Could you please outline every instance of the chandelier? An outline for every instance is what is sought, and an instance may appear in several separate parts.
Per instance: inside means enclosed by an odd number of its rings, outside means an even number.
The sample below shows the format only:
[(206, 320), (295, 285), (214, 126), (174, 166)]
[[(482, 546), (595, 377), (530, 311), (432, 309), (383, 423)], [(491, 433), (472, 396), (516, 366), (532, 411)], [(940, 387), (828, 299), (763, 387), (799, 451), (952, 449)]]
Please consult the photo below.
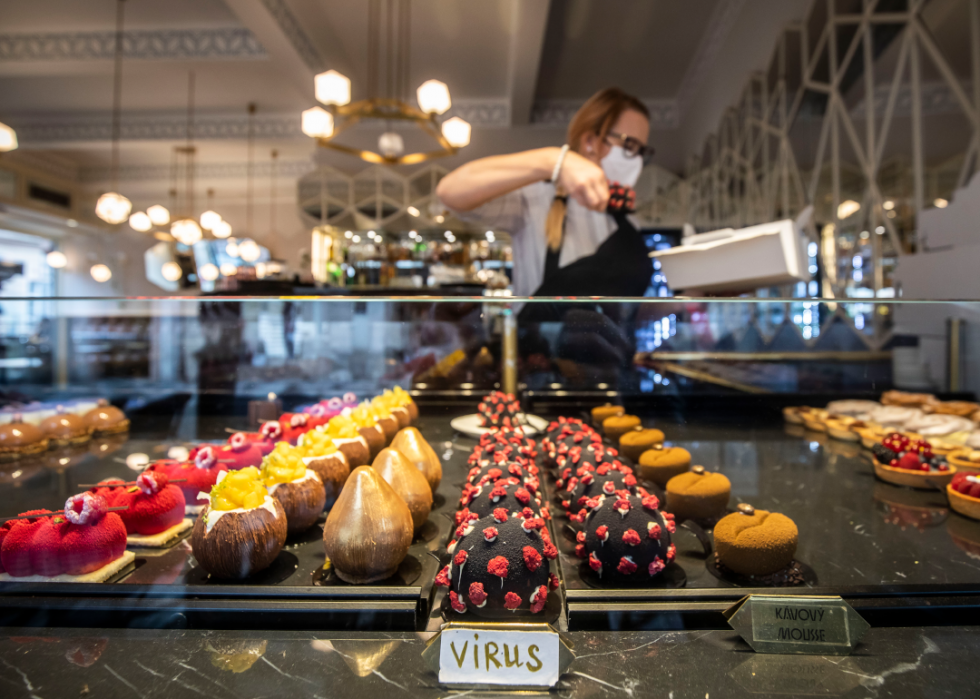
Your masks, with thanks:
[[(328, 108), (317, 106), (302, 112), (302, 129), (304, 134), (316, 139), (319, 146), (350, 154), (372, 163), (399, 164), (412, 164), (457, 153), (458, 149), (470, 144), (471, 124), (458, 117), (453, 117), (440, 123), (438, 118), (451, 108), (451, 100), (448, 88), (445, 83), (432, 79), (425, 81), (416, 91), (418, 108), (407, 103), (410, 51), (410, 0), (397, 0), (397, 13), (393, 2), (388, 1), (385, 22), (386, 43), (381, 44), (381, 0), (370, 0), (368, 14), (368, 99), (351, 102), (351, 80), (335, 70), (329, 70), (314, 77), (315, 98)], [(379, 139), (377, 151), (359, 149), (338, 143), (334, 140), (339, 134), (365, 119), (386, 121), (386, 129)], [(435, 140), (440, 149), (405, 154), (403, 137), (391, 128), (394, 122), (413, 124)], [(385, 65), (385, 91), (382, 97), (379, 88), (382, 57)]]
[(112, 225), (120, 224), (128, 219), (132, 208), (130, 200), (116, 191), (118, 186), (120, 124), (122, 77), (123, 19), (123, 0), (117, 0), (116, 25), (114, 55), (114, 80), (111, 136), (112, 140), (111, 171), (111, 191), (102, 194), (96, 204), (95, 213), (102, 220)]

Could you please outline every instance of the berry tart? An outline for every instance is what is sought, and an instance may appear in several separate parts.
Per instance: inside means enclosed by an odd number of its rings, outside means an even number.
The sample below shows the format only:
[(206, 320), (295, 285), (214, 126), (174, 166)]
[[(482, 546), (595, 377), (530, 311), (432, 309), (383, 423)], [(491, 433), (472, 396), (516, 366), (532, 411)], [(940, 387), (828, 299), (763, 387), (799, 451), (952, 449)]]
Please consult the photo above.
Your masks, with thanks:
[(956, 473), (947, 487), (947, 492), (951, 508), (960, 514), (970, 518), (980, 520), (980, 475), (972, 473)]
[(435, 584), (449, 588), (449, 606), (458, 614), (470, 613), (483, 617), (509, 617), (514, 614), (539, 614), (544, 611), (549, 591), (558, 588), (558, 578), (550, 569), (548, 561), (557, 558), (557, 550), (547, 535), (544, 521), (540, 518), (525, 515), (515, 516), (504, 508), (496, 508), (489, 516), (463, 523), (457, 531), (457, 538), (450, 545), (451, 562), (440, 571)]
[(306, 467), (301, 457), (294, 454), (285, 455), (275, 451), (263, 460), (260, 476), (263, 484), (274, 499), (278, 501), (286, 515), (287, 529), (287, 536), (298, 534), (313, 526), (325, 508), (326, 496), (323, 484), (316, 472)]
[(875, 475), (882, 480), (897, 485), (929, 490), (948, 485), (956, 472), (956, 468), (948, 464), (945, 457), (933, 454), (931, 445), (925, 441), (911, 439), (907, 436), (897, 432), (891, 434), (872, 448)]
[(670, 538), (676, 529), (673, 515), (659, 510), (659, 502), (655, 495), (623, 495), (606, 498), (587, 514), (584, 531), (577, 534), (576, 556), (587, 560), (588, 567), (599, 576), (604, 585), (634, 585), (646, 583), (661, 573), (675, 559), (676, 549)]
[(213, 577), (227, 579), (244, 579), (269, 567), (281, 551), (287, 536), (286, 514), (281, 504), (269, 494), (262, 482), (257, 468), (249, 467), (238, 471), (226, 471), (221, 473), (216, 484), (210, 493), (210, 500), (195, 523), (191, 538), (192, 551), (197, 563)]
[(514, 395), (497, 391), (493, 391), (482, 399), (477, 408), (480, 426), (488, 428), (515, 427), (523, 422), (523, 414), (520, 407), (520, 403)]
[(947, 461), (958, 469), (963, 470), (977, 471), (980, 470), (980, 450), (974, 449), (970, 447), (960, 447), (959, 449), (951, 451), (947, 456)]
[(136, 478), (135, 483), (126, 483), (120, 479), (109, 479), (101, 482), (91, 492), (104, 498), (110, 507), (123, 507), (128, 508), (118, 513), (126, 528), (128, 545), (138, 547), (163, 547), (192, 527), (191, 519), (185, 519), (185, 496), (179, 487), (169, 483), (169, 477), (163, 472), (145, 471)]
[(115, 576), (134, 560), (135, 554), (126, 550), (126, 528), (118, 514), (108, 510), (106, 499), (89, 492), (68, 498), (63, 512), (53, 513), (46, 510), (39, 510), (22, 513), (21, 517), (34, 515), (30, 518), (9, 520), (0, 525), (0, 581), (45, 582), (103, 582)]

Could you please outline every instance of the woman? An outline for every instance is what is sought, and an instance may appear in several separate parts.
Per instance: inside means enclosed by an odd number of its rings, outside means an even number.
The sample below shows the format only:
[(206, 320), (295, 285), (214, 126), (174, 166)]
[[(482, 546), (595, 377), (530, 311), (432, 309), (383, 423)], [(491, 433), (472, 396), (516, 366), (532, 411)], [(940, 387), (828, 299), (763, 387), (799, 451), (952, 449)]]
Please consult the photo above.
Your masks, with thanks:
[(594, 95), (579, 109), (568, 127), (568, 145), (485, 158), (467, 163), (442, 179), (436, 191), (442, 203), (461, 218), (511, 233), (514, 253), (514, 291), (517, 296), (619, 295), (642, 296), (653, 272), (644, 243), (621, 209), (611, 216), (608, 212), (611, 182), (631, 189), (654, 151), (648, 146), (649, 112), (641, 101), (617, 88), (608, 88)]

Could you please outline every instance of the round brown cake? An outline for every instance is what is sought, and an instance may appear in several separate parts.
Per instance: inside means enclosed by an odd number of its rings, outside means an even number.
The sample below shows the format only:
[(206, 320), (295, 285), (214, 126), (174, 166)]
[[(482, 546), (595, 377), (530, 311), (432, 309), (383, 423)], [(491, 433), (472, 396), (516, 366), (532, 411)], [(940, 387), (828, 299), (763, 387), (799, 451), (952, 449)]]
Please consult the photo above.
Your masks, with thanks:
[(690, 467), (691, 455), (687, 450), (680, 447), (665, 447), (659, 448), (655, 447), (642, 453), (637, 463), (641, 480), (650, 480), (664, 488), (670, 479), (687, 471)]
[(666, 509), (680, 519), (708, 519), (721, 515), (727, 506), (730, 497), (731, 485), (729, 479), (722, 474), (708, 471), (702, 466), (694, 466), (690, 471), (671, 478), (666, 485)]
[(618, 443), (619, 438), (628, 431), (636, 427), (641, 425), (640, 418), (634, 415), (620, 415), (606, 418), (602, 424), (602, 430), (606, 437), (614, 443)]
[(766, 575), (782, 569), (792, 562), (798, 544), (798, 529), (794, 522), (784, 515), (763, 510), (756, 510), (743, 504), (739, 508), (739, 512), (733, 513), (721, 519), (714, 528), (715, 547), (719, 562), (736, 573), (744, 575)]
[(593, 425), (597, 427), (601, 427), (606, 418), (617, 416), (621, 416), (625, 414), (625, 409), (621, 406), (609, 404), (592, 408), (591, 413)]
[(663, 443), (665, 436), (661, 430), (650, 428), (646, 429), (641, 426), (637, 427), (623, 434), (619, 439), (619, 452), (634, 462), (638, 461), (641, 455), (655, 445)]

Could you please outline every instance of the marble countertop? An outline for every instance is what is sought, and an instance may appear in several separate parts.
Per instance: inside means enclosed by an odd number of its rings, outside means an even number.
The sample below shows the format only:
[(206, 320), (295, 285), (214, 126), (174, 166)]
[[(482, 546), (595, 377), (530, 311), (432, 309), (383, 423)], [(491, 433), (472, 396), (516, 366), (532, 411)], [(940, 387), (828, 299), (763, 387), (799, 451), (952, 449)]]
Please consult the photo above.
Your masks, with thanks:
[[(429, 634), (258, 632), (0, 628), (0, 696), (10, 699), (37, 697), (163, 698), (203, 696), (218, 699), (241, 697), (330, 697), (442, 697), (467, 694), (438, 687), (435, 674), (424, 668), (419, 657)], [(809, 695), (859, 697), (967, 697), (978, 690), (974, 664), (980, 655), (980, 630), (969, 627), (872, 628), (850, 657), (829, 657), (755, 654), (731, 631), (667, 632), (578, 632), (567, 635), (578, 656), (555, 690), (561, 697), (663, 697), (667, 699), (697, 699)]]

